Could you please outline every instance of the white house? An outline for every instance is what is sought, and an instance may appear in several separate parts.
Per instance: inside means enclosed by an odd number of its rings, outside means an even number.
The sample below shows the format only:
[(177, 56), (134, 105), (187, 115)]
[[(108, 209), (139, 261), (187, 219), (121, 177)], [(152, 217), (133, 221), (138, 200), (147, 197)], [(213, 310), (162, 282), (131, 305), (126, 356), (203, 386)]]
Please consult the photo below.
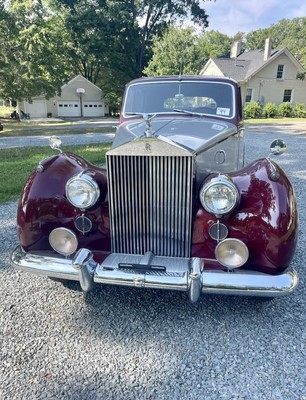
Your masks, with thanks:
[(298, 74), (302, 74), (306, 72), (301, 65), (287, 48), (276, 49), (272, 49), (272, 43), (270, 38), (268, 38), (263, 49), (241, 53), (239, 41), (233, 44), (230, 58), (222, 58), (210, 59), (201, 70), (200, 75), (226, 76), (234, 79), (240, 83), (243, 105), (252, 101), (257, 101), (262, 105), (271, 102), (277, 105), (283, 102), (290, 102), (293, 106), (297, 103), (302, 103), (306, 104), (306, 80), (297, 79)]
[(61, 87), (61, 95), (47, 99), (43, 96), (32, 97), (31, 102), (25, 100), (19, 101), (18, 106), (19, 113), (22, 111), (29, 114), (31, 118), (46, 118), (47, 116), (58, 117), (102, 117), (109, 114), (108, 106), (103, 97), (102, 90), (84, 77), (80, 75), (77, 75)]

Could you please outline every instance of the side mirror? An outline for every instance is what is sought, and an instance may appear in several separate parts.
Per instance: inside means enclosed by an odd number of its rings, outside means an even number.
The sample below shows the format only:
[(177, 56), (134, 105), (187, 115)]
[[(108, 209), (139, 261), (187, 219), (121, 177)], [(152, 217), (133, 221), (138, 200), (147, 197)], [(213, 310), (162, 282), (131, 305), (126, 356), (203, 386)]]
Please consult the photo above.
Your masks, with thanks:
[(277, 139), (273, 141), (270, 146), (270, 152), (269, 157), (272, 155), (279, 155), (283, 154), (286, 150), (286, 143), (281, 139)]
[(49, 143), (50, 147), (54, 150), (59, 150), (57, 151), (62, 152), (61, 148), (62, 142), (60, 138), (56, 136), (51, 136), (49, 139)]

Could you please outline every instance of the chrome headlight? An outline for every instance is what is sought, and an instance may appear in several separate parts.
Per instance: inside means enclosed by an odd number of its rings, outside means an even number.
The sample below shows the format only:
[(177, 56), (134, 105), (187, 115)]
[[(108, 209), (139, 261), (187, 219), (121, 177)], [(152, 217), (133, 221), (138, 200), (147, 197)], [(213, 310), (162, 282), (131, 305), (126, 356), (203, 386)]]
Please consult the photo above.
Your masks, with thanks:
[(76, 251), (78, 244), (77, 238), (75, 234), (70, 230), (66, 228), (56, 228), (50, 233), (49, 238), (49, 242), (52, 248), (57, 252), (65, 256), (68, 256), (72, 254)]
[(93, 178), (86, 174), (77, 175), (69, 179), (66, 185), (66, 195), (70, 203), (77, 207), (81, 209), (86, 209), (92, 207), (97, 201), (100, 195), (99, 187), (97, 183)]
[(220, 176), (210, 180), (210, 181), (204, 184), (200, 191), (200, 200), (202, 205), (206, 211), (215, 215), (222, 215), (230, 213), (235, 207), (238, 203), (239, 199), (239, 193), (234, 183), (228, 178), (224, 176)]

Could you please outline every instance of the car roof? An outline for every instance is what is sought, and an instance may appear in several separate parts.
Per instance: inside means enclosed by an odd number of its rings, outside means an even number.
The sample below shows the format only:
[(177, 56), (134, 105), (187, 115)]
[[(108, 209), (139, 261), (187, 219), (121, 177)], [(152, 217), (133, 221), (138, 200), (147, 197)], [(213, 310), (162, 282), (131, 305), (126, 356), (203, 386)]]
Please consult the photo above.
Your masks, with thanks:
[(198, 81), (205, 82), (218, 82), (231, 83), (235, 85), (239, 86), (238, 82), (231, 78), (224, 77), (218, 76), (210, 76), (192, 75), (188, 76), (188, 75), (168, 75), (164, 76), (144, 77), (143, 77), (135, 79), (128, 83), (128, 85), (136, 83), (154, 82), (175, 81), (193, 81), (200, 82)]

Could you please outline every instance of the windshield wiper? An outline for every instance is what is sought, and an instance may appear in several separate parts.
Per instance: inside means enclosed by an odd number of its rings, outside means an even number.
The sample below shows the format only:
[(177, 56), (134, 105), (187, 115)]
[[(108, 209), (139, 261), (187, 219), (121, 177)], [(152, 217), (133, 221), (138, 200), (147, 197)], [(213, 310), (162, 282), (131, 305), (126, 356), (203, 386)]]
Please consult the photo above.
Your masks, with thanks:
[(191, 111), (180, 109), (173, 109), (174, 113), (175, 112), (181, 113), (193, 116), (197, 116), (202, 117), (206, 114)]

